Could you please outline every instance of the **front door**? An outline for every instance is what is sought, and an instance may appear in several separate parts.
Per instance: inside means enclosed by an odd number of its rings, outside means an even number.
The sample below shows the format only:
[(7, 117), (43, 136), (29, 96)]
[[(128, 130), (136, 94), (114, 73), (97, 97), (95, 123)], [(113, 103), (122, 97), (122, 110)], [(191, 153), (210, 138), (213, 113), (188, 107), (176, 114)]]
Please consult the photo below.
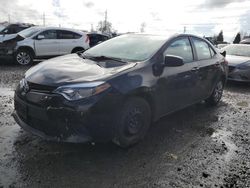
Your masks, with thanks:
[[(59, 55), (59, 43), (57, 38), (57, 34), (56, 30), (47, 30), (38, 34), (35, 39), (35, 46), (36, 56), (54, 56)], [(38, 36), (42, 36), (44, 38), (40, 38), (39, 40)]]
[(167, 55), (172, 55), (181, 57), (184, 61), (184, 65), (176, 67), (165, 67), (162, 74), (159, 78), (156, 86), (157, 96), (155, 96), (157, 102), (158, 110), (157, 108), (158, 113), (156, 114), (161, 114), (161, 116), (177, 110), (191, 104), (195, 102), (197, 96), (196, 94), (197, 90), (197, 86), (198, 64), (194, 61), (194, 57), (192, 48), (188, 37), (182, 37), (176, 39), (170, 43), (164, 52), (163, 57)]

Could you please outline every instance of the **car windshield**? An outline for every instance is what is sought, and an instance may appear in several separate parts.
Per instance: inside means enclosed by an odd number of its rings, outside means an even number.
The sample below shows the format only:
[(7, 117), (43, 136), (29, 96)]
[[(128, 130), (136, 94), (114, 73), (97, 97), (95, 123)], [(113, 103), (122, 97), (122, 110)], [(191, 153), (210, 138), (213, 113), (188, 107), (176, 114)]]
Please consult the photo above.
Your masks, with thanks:
[(22, 36), (22, 37), (26, 38), (30, 37), (41, 30), (41, 28), (37, 27), (31, 27), (29, 28), (24, 30), (18, 33), (18, 35)]
[(230, 45), (225, 47), (221, 50), (225, 50), (227, 54), (227, 55), (231, 55), (242, 56), (250, 57), (250, 45)]
[(6, 26), (0, 25), (0, 33), (1, 33), (5, 30)]
[(111, 39), (96, 46), (86, 51), (83, 55), (86, 56), (93, 56), (95, 57), (100, 56), (111, 57), (119, 59), (134, 61), (142, 61), (147, 59), (151, 57), (165, 42), (167, 38), (162, 36), (152, 35), (144, 35), (134, 34), (132, 35), (124, 35)]

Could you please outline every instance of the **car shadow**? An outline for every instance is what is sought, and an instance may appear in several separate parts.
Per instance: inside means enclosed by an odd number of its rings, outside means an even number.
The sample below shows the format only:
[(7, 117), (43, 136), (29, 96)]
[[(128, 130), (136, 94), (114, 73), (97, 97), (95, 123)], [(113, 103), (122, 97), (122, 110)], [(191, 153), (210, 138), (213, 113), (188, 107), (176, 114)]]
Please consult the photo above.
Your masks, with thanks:
[(250, 82), (248, 83), (242, 82), (228, 81), (226, 85), (225, 89), (231, 92), (244, 93), (249, 93), (250, 91)]

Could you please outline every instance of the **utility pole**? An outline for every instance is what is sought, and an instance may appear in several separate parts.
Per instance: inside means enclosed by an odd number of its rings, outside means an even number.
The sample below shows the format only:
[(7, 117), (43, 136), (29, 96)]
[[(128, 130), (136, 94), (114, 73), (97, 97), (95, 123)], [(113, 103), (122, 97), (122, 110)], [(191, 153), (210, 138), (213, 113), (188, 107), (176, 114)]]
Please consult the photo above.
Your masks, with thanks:
[(94, 31), (93, 24), (91, 24), (91, 32), (93, 32)]
[(186, 33), (186, 26), (184, 26), (184, 33)]
[(107, 31), (107, 9), (105, 12), (105, 18), (104, 25), (104, 29), (102, 30)]
[(43, 26), (45, 26), (45, 13), (43, 13)]
[(10, 14), (8, 14), (8, 21), (10, 24), (11, 19)]

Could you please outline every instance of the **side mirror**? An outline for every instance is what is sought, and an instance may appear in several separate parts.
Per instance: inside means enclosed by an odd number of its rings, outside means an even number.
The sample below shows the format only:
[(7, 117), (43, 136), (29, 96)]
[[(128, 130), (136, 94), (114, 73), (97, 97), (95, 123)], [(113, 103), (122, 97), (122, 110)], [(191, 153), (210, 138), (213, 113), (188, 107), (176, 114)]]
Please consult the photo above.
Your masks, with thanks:
[(179, 57), (180, 56), (167, 55), (165, 56), (165, 60), (164, 62), (165, 66), (170, 67), (175, 67), (184, 65), (184, 63), (183, 58)]
[(43, 35), (38, 35), (37, 38), (37, 40), (40, 40), (45, 39), (45, 36)]
[(224, 51), (220, 53), (222, 56), (226, 57), (226, 51)]

